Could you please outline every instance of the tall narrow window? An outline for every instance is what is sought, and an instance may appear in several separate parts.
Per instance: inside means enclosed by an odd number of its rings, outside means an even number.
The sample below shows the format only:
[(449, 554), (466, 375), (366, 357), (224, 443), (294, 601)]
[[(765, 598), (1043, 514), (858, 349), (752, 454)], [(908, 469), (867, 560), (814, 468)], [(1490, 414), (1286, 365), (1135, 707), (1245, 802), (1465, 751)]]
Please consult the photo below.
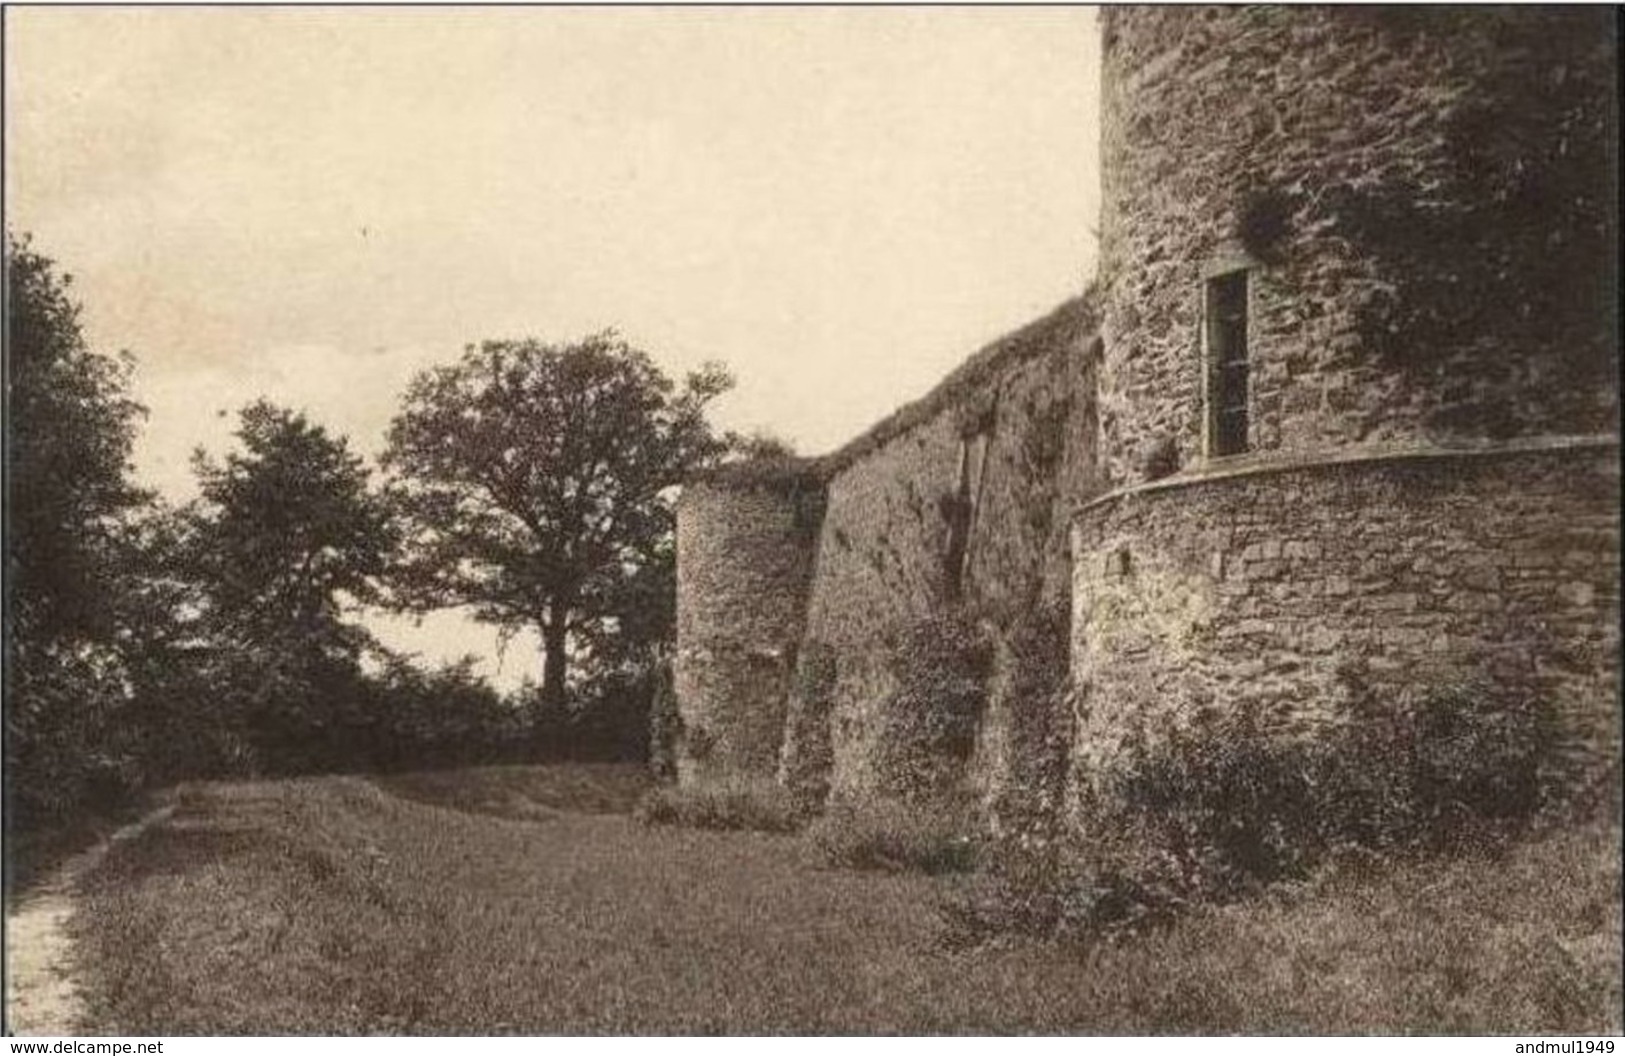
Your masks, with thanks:
[(1228, 456), (1248, 450), (1248, 406), (1249, 384), (1247, 294), (1247, 272), (1237, 271), (1209, 280), (1207, 288), (1206, 321), (1209, 370), (1208, 397), (1209, 403), (1210, 453), (1215, 456)]

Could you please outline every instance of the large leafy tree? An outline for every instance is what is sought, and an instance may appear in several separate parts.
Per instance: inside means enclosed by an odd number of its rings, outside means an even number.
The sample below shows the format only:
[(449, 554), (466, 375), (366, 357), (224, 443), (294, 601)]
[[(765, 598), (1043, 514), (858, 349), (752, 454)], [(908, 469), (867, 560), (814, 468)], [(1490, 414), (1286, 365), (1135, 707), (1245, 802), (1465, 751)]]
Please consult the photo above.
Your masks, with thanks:
[(199, 452), (194, 463), (202, 495), (189, 514), (188, 567), (200, 587), (199, 634), (221, 661), (225, 681), (238, 683), (245, 699), (238, 702), (257, 742), (268, 752), (301, 751), (299, 740), (328, 725), (354, 689), (362, 653), (372, 643), (369, 634), (348, 616), (379, 597), (377, 584), (396, 541), (392, 505), (371, 483), (369, 470), (347, 444), (301, 414), (260, 401), (241, 410), (238, 447), (218, 462)]
[(150, 498), (132, 485), (129, 478), (131, 451), (143, 409), (128, 393), (133, 360), (92, 352), (81, 330), (79, 304), (70, 296), (71, 276), (57, 274), (52, 261), (32, 249), (29, 239), (6, 235), (8, 349), (7, 418), (8, 422), (7, 569), (13, 642), (21, 650), (110, 637), (113, 610), (107, 603), (118, 573), (122, 521)]
[(59, 273), (51, 260), (8, 232), (5, 252), (7, 336), (6, 422), (8, 470), (5, 509), (7, 632), (6, 772), (17, 820), (26, 823), (72, 807), (126, 767), (126, 754), (115, 741), (126, 698), (123, 641), (132, 630), (129, 616), (131, 523), (151, 498), (130, 483), (130, 454), (143, 409), (129, 395), (132, 359), (93, 352), (84, 338), (70, 276)]
[(729, 444), (707, 424), (705, 407), (734, 383), (725, 369), (710, 363), (678, 386), (643, 353), (609, 330), (563, 346), (528, 340), (487, 342), (468, 349), (458, 363), (428, 370), (413, 381), (391, 429), (384, 464), (397, 475), (411, 528), (406, 558), (397, 577), (400, 604), (420, 609), (466, 605), (476, 618), (510, 629), (535, 626), (544, 641), (542, 704), (550, 710), (563, 707), (572, 652), (603, 652), (620, 631), (650, 638), (661, 633), (644, 626), (651, 612), (650, 584), (669, 581), (674, 487), (686, 473), (722, 458)]

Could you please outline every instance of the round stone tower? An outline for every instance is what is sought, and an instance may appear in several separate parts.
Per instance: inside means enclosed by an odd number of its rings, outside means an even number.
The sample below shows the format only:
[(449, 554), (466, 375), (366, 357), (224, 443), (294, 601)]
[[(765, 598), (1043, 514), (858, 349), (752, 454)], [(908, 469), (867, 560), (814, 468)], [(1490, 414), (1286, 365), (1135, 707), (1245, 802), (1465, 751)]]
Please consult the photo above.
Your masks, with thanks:
[(1359, 445), (1422, 446), (1611, 431), (1615, 419), (1614, 338), (1613, 32), (1611, 11), (1504, 8), (1394, 9), (1175, 6), (1104, 11), (1102, 280), (1104, 303), (1103, 433), (1114, 481), (1124, 485), (1214, 457), (1250, 453), (1329, 453)]
[(1079, 686), (1078, 772), (1101, 772), (1122, 740), (1197, 709), (1257, 704), (1280, 728), (1310, 722), (1334, 704), (1351, 665), (1375, 682), (1415, 688), (1489, 670), (1504, 683), (1550, 696), (1570, 711), (1577, 738), (1611, 746), (1618, 601), (1618, 492), (1614, 28), (1610, 11), (1525, 8), (1174, 7), (1104, 9), (1100, 447), (1110, 491), (1084, 507), (1074, 526), (1073, 671)]
[(797, 473), (752, 476), (736, 472), (686, 484), (679, 502), (677, 536), (677, 649), (674, 666), (674, 687), (681, 723), (677, 747), (678, 778), (685, 783), (727, 776), (776, 777), (791, 680), (802, 635), (816, 539), (822, 507), (822, 487), (814, 477)]

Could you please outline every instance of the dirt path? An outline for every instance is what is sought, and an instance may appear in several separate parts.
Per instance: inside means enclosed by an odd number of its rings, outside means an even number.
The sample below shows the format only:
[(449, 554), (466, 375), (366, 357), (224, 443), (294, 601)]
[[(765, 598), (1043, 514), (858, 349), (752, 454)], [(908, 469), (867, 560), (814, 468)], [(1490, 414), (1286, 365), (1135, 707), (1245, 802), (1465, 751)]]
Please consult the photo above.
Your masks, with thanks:
[(95, 868), (115, 844), (134, 838), (149, 827), (168, 818), (175, 810), (171, 804), (154, 810), (59, 866), (41, 885), (20, 900), (6, 918), (6, 1033), (18, 1036), (64, 1036), (74, 1034), (83, 1007), (74, 978), (72, 951), (65, 927), (73, 911), (72, 892), (79, 878)]

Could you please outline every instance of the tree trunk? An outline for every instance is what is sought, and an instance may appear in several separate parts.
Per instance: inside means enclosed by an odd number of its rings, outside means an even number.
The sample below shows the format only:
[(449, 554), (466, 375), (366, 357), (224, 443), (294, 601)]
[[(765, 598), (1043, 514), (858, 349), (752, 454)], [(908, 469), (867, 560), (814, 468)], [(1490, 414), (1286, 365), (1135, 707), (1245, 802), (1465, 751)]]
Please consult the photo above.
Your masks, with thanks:
[(544, 649), (541, 703), (548, 714), (557, 716), (563, 714), (566, 701), (567, 631), (567, 614), (555, 608), (543, 622), (541, 627)]

